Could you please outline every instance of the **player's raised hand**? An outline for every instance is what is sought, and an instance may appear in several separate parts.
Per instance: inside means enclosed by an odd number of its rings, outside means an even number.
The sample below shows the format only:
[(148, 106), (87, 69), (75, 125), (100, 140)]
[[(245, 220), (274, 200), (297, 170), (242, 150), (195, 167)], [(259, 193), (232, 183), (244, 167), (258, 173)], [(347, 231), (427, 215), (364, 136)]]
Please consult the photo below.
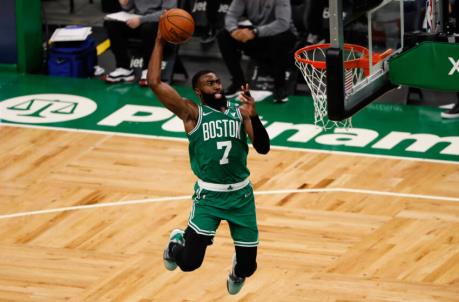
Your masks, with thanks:
[(258, 115), (257, 114), (255, 106), (255, 101), (253, 97), (251, 96), (250, 91), (249, 85), (247, 82), (246, 84), (241, 86), (241, 92), (238, 98), (241, 102), (241, 104), (240, 108), (247, 112), (247, 113), (250, 117)]
[[(166, 42), (163, 37), (162, 34), (161, 30), (161, 26), (158, 26), (156, 37), (156, 40), (160, 43), (165, 44)], [(158, 25), (159, 24), (160, 24), (165, 17), (167, 11), (166, 9), (160, 17)]]

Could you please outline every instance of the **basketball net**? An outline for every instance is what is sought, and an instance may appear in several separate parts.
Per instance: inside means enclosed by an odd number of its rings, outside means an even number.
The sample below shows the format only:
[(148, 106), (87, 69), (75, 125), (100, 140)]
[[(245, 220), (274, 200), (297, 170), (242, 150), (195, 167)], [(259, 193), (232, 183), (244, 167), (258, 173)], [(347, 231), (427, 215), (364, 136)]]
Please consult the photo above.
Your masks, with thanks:
[[(351, 117), (340, 121), (333, 121), (328, 118), (327, 105), (327, 88), (326, 81), (327, 73), (325, 59), (326, 57), (325, 52), (329, 45), (327, 44), (318, 44), (305, 47), (299, 50), (295, 54), (295, 63), (302, 73), (305, 80), (310, 90), (314, 103), (314, 124), (326, 130), (338, 127), (343, 128), (352, 128), (352, 123)], [(351, 93), (355, 84), (364, 77), (363, 69), (354, 67), (348, 68), (345, 63), (345, 71), (344, 78), (345, 94), (347, 95)], [(353, 47), (349, 47), (349, 45), (345, 45), (344, 52), (344, 61), (349, 62), (354, 61), (364, 55), (360, 52)]]

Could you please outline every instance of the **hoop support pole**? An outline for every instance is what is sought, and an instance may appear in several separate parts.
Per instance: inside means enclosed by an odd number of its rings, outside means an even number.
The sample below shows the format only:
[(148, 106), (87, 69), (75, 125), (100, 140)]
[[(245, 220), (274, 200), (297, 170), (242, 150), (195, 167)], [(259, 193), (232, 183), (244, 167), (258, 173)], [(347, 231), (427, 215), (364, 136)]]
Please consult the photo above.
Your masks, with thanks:
[(327, 82), (327, 110), (329, 119), (334, 120), (341, 120), (340, 118), (344, 109), (344, 104), (337, 101), (346, 99), (345, 98), (344, 79), (343, 53), (342, 48), (329, 47), (326, 51), (326, 58), (327, 74), (332, 75), (337, 75), (339, 74), (343, 76), (327, 76), (326, 80)]

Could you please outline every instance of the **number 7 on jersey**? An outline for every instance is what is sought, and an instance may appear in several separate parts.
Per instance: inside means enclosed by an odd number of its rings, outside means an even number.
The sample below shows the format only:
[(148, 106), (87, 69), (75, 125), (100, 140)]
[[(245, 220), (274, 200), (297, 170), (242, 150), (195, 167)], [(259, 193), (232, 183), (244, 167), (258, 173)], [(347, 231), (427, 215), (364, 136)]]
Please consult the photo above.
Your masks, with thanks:
[(220, 149), (224, 149), (223, 155), (219, 162), (221, 166), (222, 165), (227, 164), (229, 163), (228, 156), (232, 146), (232, 142), (230, 141), (221, 141), (217, 142), (217, 149), (222, 150)]

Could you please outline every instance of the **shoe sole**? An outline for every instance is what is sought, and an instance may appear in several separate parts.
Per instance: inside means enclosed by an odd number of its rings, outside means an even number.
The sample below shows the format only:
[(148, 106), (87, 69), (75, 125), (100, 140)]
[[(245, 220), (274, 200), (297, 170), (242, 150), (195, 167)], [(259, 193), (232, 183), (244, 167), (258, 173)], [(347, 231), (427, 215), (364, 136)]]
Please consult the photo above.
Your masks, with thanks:
[(163, 253), (163, 262), (166, 269), (170, 271), (174, 271), (177, 267), (177, 264), (175, 262), (166, 260), (165, 256), (168, 251), (168, 249), (166, 248)]
[(240, 287), (234, 290), (233, 288), (233, 292), (230, 288), (230, 278), (228, 275), (227, 280), (227, 290), (230, 295), (237, 295), (235, 294), (239, 293), (243, 286), (245, 282), (246, 281), (242, 282), (243, 283), (239, 286)]
[[(240, 283), (239, 288), (233, 289), (233, 292), (230, 288), (230, 282), (232, 282), (230, 276), (231, 272), (227, 277), (227, 290), (230, 295), (234, 295), (238, 293), (239, 293), (243, 286), (245, 282), (245, 279)], [(234, 271), (236, 264), (236, 254), (233, 254), (232, 263), (232, 271)]]
[(176, 269), (177, 268), (177, 264), (173, 261), (170, 261), (166, 259), (166, 255), (168, 252), (168, 250), (169, 244), (172, 238), (178, 233), (183, 233), (183, 231), (179, 229), (174, 229), (171, 233), (169, 237), (169, 240), (168, 245), (164, 250), (163, 255), (163, 259), (164, 265), (167, 270), (172, 271)]
[(451, 114), (445, 113), (441, 113), (441, 117), (445, 119), (455, 119), (459, 118), (459, 113), (457, 114)]
[(283, 98), (285, 99), (278, 100), (274, 100), (274, 103), (287, 103), (288, 102), (288, 98)]
[(104, 80), (108, 83), (114, 83), (127, 82), (131, 82), (135, 80), (135, 76), (133, 74), (133, 76), (118, 78), (108, 78), (108, 77)]

